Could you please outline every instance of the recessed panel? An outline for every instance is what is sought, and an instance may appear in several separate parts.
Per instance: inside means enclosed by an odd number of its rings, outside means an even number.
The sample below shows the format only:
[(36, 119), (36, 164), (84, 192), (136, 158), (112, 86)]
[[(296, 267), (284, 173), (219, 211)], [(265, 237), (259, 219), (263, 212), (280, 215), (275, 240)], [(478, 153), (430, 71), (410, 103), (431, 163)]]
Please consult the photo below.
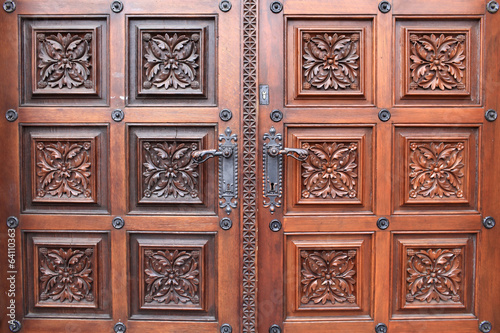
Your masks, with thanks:
[(110, 277), (109, 273), (110, 257), (107, 233), (88, 233), (30, 232), (24, 234), (26, 255), (30, 260), (25, 260), (26, 270), (27, 288), (28, 312), (27, 317), (101, 317), (109, 315), (110, 307)]
[(214, 106), (216, 90), (216, 17), (199, 18), (187, 17), (183, 19), (175, 17), (145, 19), (141, 18), (129, 18), (130, 39), (129, 44), (129, 70), (128, 81), (129, 103), (135, 105), (143, 105)]
[(323, 106), (346, 105), (365, 105), (373, 103), (372, 38), (372, 19), (348, 20), (324, 17), (287, 18), (286, 79), (286, 101), (288, 106)]
[(214, 235), (210, 234), (175, 235), (169, 234), (142, 234), (130, 233), (131, 264), (131, 277), (132, 318), (154, 318), (190, 320), (194, 319), (203, 320), (213, 320), (215, 313), (215, 283), (217, 274), (213, 269), (215, 261)]
[(290, 159), (286, 159), (286, 200), (287, 214), (293, 214), (301, 212), (327, 214), (342, 213), (347, 211), (351, 213), (370, 212), (372, 205), (372, 135), (372, 127), (359, 127), (306, 126), (302, 127), (288, 127), (286, 147), (304, 148), (310, 152), (306, 161), (300, 162)]

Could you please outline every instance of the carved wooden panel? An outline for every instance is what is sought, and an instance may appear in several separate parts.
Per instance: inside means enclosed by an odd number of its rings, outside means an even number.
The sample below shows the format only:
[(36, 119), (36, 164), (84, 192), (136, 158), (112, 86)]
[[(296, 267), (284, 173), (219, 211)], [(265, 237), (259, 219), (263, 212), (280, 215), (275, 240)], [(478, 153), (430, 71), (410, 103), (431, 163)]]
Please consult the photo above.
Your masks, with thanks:
[(130, 238), (131, 260), (130, 264), (131, 274), (130, 290), (132, 302), (132, 318), (154, 318), (181, 317), (185, 319), (211, 320), (215, 320), (215, 287), (216, 275), (212, 269), (215, 261), (214, 234), (192, 234), (188, 235), (178, 234), (141, 234), (131, 233)]
[(407, 104), (432, 104), (439, 100), (446, 100), (446, 103), (459, 104), (480, 104), (480, 48), (480, 35), (479, 20), (461, 20), (439, 21), (397, 20), (396, 41), (402, 45), (401, 52), (396, 52), (396, 69), (401, 74), (396, 76), (396, 86), (401, 85), (401, 89), (396, 89), (396, 103)]
[(192, 152), (201, 149), (212, 149), (216, 148), (214, 127), (188, 126), (130, 126), (129, 130), (130, 194), (130, 208), (132, 212), (150, 212), (200, 214), (215, 213), (215, 205), (214, 201), (218, 192), (217, 169), (213, 158), (201, 164), (196, 163), (191, 156)]
[(323, 127), (304, 127), (289, 127), (285, 146), (307, 149), (309, 153), (308, 157), (303, 163), (290, 159), (285, 160), (286, 180), (287, 185), (285, 189), (287, 206), (287, 213), (292, 214), (299, 211), (311, 213), (331, 214), (347, 211), (367, 212), (371, 210), (372, 204), (372, 151), (373, 133), (370, 127)]
[(197, 18), (189, 17), (183, 19), (170, 17), (150, 19), (131, 17), (129, 21), (130, 38), (129, 57), (128, 91), (130, 104), (149, 105), (172, 105), (187, 106), (191, 105), (208, 106), (215, 105), (216, 83), (216, 17)]
[(478, 181), (477, 171), (478, 163), (478, 128), (417, 127), (411, 128), (398, 127), (396, 131), (395, 154), (395, 184), (398, 188), (394, 203), (396, 211), (403, 212), (426, 209), (433, 210), (476, 210)]
[(286, 86), (287, 106), (348, 105), (373, 104), (373, 87), (372, 50), (372, 19), (362, 19), (354, 21), (329, 18), (314, 18), (314, 22), (301, 16), (301, 18), (287, 18), (287, 25)]
[(92, 316), (109, 317), (110, 305), (110, 275), (109, 271), (110, 257), (108, 238), (108, 233), (86, 233), (74, 232), (70, 233), (56, 232), (26, 232), (25, 237), (25, 257), (33, 259), (25, 261), (26, 276), (27, 282), (26, 287), (28, 306), (29, 316), (38, 317), (64, 316), (77, 317), (87, 317)]
[(107, 18), (87, 18), (57, 19), (45, 18), (23, 18), (21, 27), (22, 63), (22, 73), (27, 74), (21, 76), (22, 88), (22, 105), (107, 105), (108, 91), (107, 55)]
[(22, 181), (24, 194), (23, 207), (26, 212), (66, 210), (71, 211), (88, 211), (105, 212), (107, 208), (107, 169), (108, 162), (107, 149), (107, 128), (103, 126), (84, 126), (73, 125), (69, 126), (23, 126), (22, 155)]
[(435, 316), (443, 316), (453, 314), (474, 314), (474, 308), (473, 298), (475, 287), (475, 250), (476, 236), (472, 234), (452, 234), (403, 235), (395, 235), (394, 240), (395, 253), (394, 262), (395, 271), (394, 278), (394, 284), (393, 315), (398, 318), (407, 315), (427, 315), (431, 313)]
[(370, 281), (371, 271), (371, 234), (333, 235), (320, 234), (314, 235), (293, 235), (287, 236), (286, 273), (287, 320), (291, 320), (295, 317), (316, 317), (319, 310), (322, 316), (341, 316), (350, 317), (370, 314), (370, 305), (368, 301), (371, 297), (371, 285)]

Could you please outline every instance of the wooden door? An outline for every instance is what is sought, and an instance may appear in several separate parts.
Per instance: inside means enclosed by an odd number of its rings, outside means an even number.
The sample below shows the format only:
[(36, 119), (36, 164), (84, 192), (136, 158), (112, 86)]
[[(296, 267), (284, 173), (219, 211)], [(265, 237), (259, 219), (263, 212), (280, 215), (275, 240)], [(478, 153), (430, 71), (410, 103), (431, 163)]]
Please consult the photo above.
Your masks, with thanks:
[[(240, 262), (237, 254), (240, 248), (239, 205), (225, 194), (238, 188), (237, 180), (224, 183), (223, 192), (219, 190), (219, 172), (224, 163), (216, 157), (199, 164), (194, 158), (194, 151), (219, 149), (221, 144), (233, 144), (240, 135), (240, 4), (235, 0), (230, 7), (216, 0), (204, 1), (37, 1), (23, 0), (8, 5), (1, 12), (0, 101), (4, 113), (11, 108), (19, 116), (1, 120), (2, 163), (1, 170), (2, 221), (13, 215), (20, 224), (6, 232), (6, 224), (2, 222), (2, 239), (15, 238), (15, 262), (7, 274), (2, 258), (2, 287), (10, 273), (14, 275), (15, 296), (1, 296), (2, 314), (13, 301), (15, 318), (22, 326), (22, 332), (137, 332), (206, 332), (240, 330)], [(7, 316), (2, 315), (2, 332), (8, 330)], [(233, 148), (233, 158), (240, 148)]]
[[(259, 83), (269, 85), (268, 105), (259, 105), (259, 134), (262, 147), (281, 141), (283, 148), (305, 149), (309, 155), (301, 162), (284, 155), (282, 163), (268, 163), (265, 168), (282, 167), (283, 184), (267, 182), (273, 171), (264, 170), (264, 198), (260, 201), (259, 236), (258, 331), (284, 332), (482, 332), (498, 330), (500, 326), (498, 265), (500, 261), (497, 226), (489, 230), (492, 219), (499, 216), (498, 122), (484, 115), (498, 108), (499, 60), (499, 14), (487, 12), (487, 1), (415, 1), (393, 0), (379, 7), (379, 0), (311, 1), (286, 0), (282, 7), (271, 1), (260, 1)], [(270, 151), (261, 151), (261, 158)]]

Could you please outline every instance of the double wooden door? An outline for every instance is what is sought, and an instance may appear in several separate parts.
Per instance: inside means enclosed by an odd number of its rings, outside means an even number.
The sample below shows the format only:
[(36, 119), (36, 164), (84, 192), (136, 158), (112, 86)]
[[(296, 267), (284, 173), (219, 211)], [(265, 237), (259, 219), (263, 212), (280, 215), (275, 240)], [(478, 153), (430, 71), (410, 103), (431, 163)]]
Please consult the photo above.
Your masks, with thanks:
[(499, 47), (496, 42), (500, 21), (494, 1), (439, 1), (312, 0), (172, 1), (6, 1), (1, 16), (0, 59), (0, 103), (7, 118), (1, 122), (1, 214), (8, 223), (1, 226), (2, 250), (15, 260), (0, 276), (7, 292), (1, 299), (3, 331), (42, 332), (240, 332), (489, 332), (499, 328), (498, 228), (493, 221), (498, 217), (499, 180), (498, 128)]

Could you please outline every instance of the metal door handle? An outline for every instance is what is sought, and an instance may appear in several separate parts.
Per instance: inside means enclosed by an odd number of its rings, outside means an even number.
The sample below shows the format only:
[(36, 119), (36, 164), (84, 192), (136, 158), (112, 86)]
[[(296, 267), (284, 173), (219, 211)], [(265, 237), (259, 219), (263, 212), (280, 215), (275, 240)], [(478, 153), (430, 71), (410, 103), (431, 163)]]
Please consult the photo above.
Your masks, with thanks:
[(264, 133), (264, 140), (269, 140), (269, 142), (264, 142), (263, 151), (264, 156), (263, 157), (264, 185), (263, 194), (266, 199), (264, 199), (264, 207), (269, 207), (271, 213), (274, 213), (275, 209), (281, 206), (282, 188), (282, 161), (283, 155), (290, 156), (300, 161), (304, 161), (308, 158), (309, 151), (305, 149), (295, 148), (283, 148), (281, 143), (282, 139), (282, 135), (276, 132), (275, 128), (272, 126), (268, 133)]

